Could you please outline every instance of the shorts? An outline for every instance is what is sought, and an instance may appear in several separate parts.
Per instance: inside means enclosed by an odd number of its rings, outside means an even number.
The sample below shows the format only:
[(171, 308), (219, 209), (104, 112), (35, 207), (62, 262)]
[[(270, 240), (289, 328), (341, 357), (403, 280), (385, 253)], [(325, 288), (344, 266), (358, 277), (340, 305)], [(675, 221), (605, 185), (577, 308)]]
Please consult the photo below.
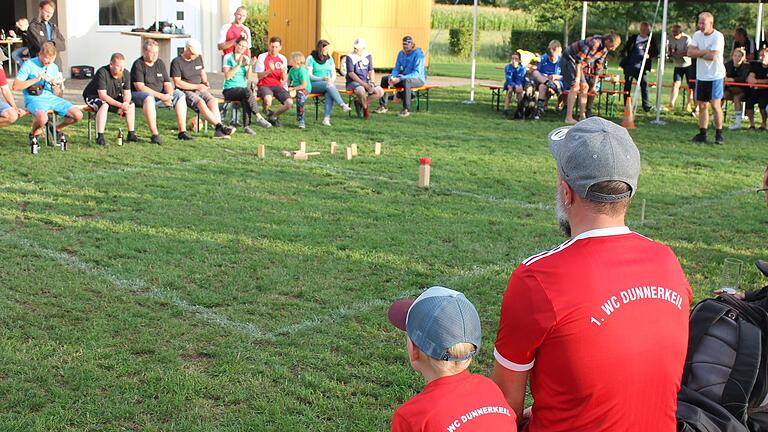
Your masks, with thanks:
[(768, 90), (764, 89), (755, 89), (751, 88), (748, 94), (746, 102), (746, 108), (751, 111), (756, 103), (759, 110), (764, 110), (768, 104)]
[[(102, 105), (107, 103), (101, 99), (97, 97), (84, 96), (85, 104), (89, 107), (94, 110), (94, 112), (98, 111)], [(114, 113), (119, 113), (119, 108), (110, 105), (108, 108), (108, 111)], [(123, 100), (117, 100), (121, 102)]]
[(266, 96), (272, 96), (277, 99), (280, 103), (284, 103), (290, 96), (289, 92), (283, 87), (279, 86), (260, 86), (258, 88), (257, 95), (262, 98)]
[(562, 86), (563, 90), (568, 90), (573, 85), (576, 78), (577, 66), (575, 61), (569, 56), (564, 54), (561, 58), (561, 64)]
[[(146, 98), (150, 96), (149, 92), (143, 92), (134, 91), (132, 94), (132, 100), (137, 106), (142, 107)], [(175, 107), (179, 100), (185, 97), (184, 93), (181, 90), (175, 89), (172, 94), (172, 102), (171, 107)], [(155, 106), (161, 108), (167, 107), (163, 101), (155, 99)]]
[(211, 101), (216, 100), (211, 94), (210, 92), (206, 91), (199, 92), (197, 91), (190, 91), (186, 90), (182, 92), (185, 96), (187, 105), (191, 108), (196, 111), (198, 109), (197, 104), (201, 101), (207, 104)]
[[(363, 87), (361, 86), (363, 85), (356, 81), (351, 81), (345, 84), (345, 86), (346, 90), (353, 91), (359, 87)], [(374, 83), (370, 82), (367, 83), (372, 86), (373, 86), (374, 89), (378, 86)]]
[(62, 116), (66, 116), (73, 104), (64, 99), (49, 93), (45, 93), (38, 96), (24, 96), (26, 111), (33, 115), (41, 111), (46, 112), (51, 110)]
[(724, 82), (723, 78), (718, 80), (708, 81), (697, 80), (695, 88), (695, 101), (706, 102), (722, 99), (724, 94)]
[(4, 100), (0, 99), (0, 116), (5, 114), (8, 110), (12, 109), (11, 105), (10, 105)]
[(678, 82), (682, 81), (685, 84), (689, 84), (689, 80), (695, 79), (694, 72), (692, 74), (693, 66), (689, 66), (687, 67), (675, 67), (673, 74), (673, 82)]

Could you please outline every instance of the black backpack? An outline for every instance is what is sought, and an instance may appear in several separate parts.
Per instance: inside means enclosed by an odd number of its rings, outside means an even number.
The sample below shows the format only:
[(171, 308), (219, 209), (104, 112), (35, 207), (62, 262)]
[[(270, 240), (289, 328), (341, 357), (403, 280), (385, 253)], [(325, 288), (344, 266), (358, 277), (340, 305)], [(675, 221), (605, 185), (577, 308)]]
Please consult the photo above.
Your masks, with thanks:
[(748, 293), (743, 300), (727, 294), (699, 302), (691, 312), (689, 344), (678, 401), (678, 431), (714, 432), (768, 432), (768, 285), (761, 290)]

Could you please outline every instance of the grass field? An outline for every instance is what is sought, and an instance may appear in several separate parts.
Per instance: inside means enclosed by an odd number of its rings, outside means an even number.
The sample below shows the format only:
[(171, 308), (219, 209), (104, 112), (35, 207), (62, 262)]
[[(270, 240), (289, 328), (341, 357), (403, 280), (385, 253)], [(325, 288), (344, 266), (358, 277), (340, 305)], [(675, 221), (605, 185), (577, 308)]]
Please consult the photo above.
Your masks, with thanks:
[[(73, 128), (68, 153), (44, 147), (38, 157), (29, 156), (25, 138), (30, 118), (0, 132), (0, 365), (0, 431), (87, 431), (106, 430), (177, 431), (387, 431), (392, 410), (422, 388), (421, 378), (408, 367), (404, 335), (390, 326), (385, 314), (390, 301), (438, 283), (463, 291), (477, 306), (484, 325), (483, 348), (471, 370), (485, 374), (490, 367), (501, 299), (509, 274), (523, 258), (564, 241), (554, 222), (555, 167), (546, 147), (545, 133), (562, 123), (552, 115), (538, 122), (503, 121), (480, 94), (477, 106), (462, 105), (467, 88), (436, 90), (430, 112), (400, 119), (392, 113), (366, 122), (337, 114), (330, 129), (311, 120), (306, 131), (296, 129), (294, 120), (285, 118), (286, 127), (228, 141), (201, 138), (185, 145), (166, 135), (162, 148), (143, 144), (101, 148), (85, 145), (85, 124)], [(761, 281), (750, 262), (768, 256), (764, 235), (768, 216), (762, 196), (756, 193), (765, 166), (766, 136), (754, 132), (726, 133), (726, 146), (690, 144), (695, 128), (690, 117), (677, 117), (666, 127), (651, 126), (644, 115), (633, 132), (644, 162), (638, 193), (627, 217), (630, 227), (675, 249), (699, 300), (718, 286), (724, 257), (745, 260), (744, 286), (756, 287)], [(304, 163), (283, 158), (279, 150), (297, 148), (299, 139), (322, 154)], [(328, 153), (329, 141), (360, 144), (361, 155), (352, 162)], [(416, 188), (419, 156), (433, 157), (431, 190)], [(256, 159), (256, 145), (267, 144), (267, 159)], [(384, 155), (371, 155), (373, 141), (384, 143)], [(640, 226), (641, 201), (646, 200), (645, 224)], [(170, 130), (173, 118), (162, 112), (163, 125)], [(117, 125), (112, 123), (107, 136), (114, 137)]]

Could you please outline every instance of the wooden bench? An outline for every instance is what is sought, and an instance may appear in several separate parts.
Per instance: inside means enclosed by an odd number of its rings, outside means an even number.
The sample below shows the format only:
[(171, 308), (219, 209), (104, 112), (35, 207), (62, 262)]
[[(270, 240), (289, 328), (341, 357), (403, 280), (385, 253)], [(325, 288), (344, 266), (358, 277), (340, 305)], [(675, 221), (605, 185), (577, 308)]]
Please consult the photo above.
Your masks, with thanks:
[[(233, 109), (236, 124), (240, 125), (239, 114), (242, 109), (240, 101), (236, 100), (228, 100), (221, 98), (217, 98), (217, 102), (221, 113), (222, 119), (230, 108)], [(325, 101), (325, 93), (311, 93), (307, 95), (307, 100), (310, 100), (314, 101), (315, 111), (315, 120), (319, 120), (319, 108), (321, 103)], [(196, 111), (198, 126), (199, 126), (199, 113)], [(257, 96), (255, 100), (261, 102), (262, 98)], [(205, 122), (205, 129), (207, 132), (207, 122)], [(199, 132), (199, 127), (197, 131)]]
[[(425, 112), (429, 112), (430, 90), (439, 89), (441, 86), (433, 85), (426, 85), (419, 87), (415, 87), (411, 89), (416, 101), (416, 111), (419, 112), (421, 104), (421, 99), (424, 99), (425, 103)], [(355, 100), (355, 95), (353, 90), (340, 90), (340, 93), (348, 95), (348, 104), (352, 107)], [(385, 94), (395, 94), (404, 90), (401, 88), (383, 88)], [(352, 110), (348, 113), (351, 117)]]
[(491, 102), (492, 108), (495, 102), (495, 107), (496, 111), (500, 111), (500, 103), (501, 93), (503, 89), (503, 85), (493, 84), (481, 84), (480, 87), (487, 88), (491, 90)]

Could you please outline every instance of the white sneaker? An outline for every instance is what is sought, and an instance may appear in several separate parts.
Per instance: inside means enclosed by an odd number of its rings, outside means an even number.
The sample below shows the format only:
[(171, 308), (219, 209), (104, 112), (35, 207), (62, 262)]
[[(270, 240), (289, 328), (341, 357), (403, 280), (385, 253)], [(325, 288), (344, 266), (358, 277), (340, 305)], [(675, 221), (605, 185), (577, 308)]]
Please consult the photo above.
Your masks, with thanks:
[(344, 105), (341, 105), (342, 111), (346, 113), (352, 110), (352, 109), (353, 108), (346, 104), (342, 104)]
[(740, 122), (736, 122), (728, 128), (730, 129), (728, 130), (740, 130), (741, 128), (741, 124)]
[(327, 126), (331, 126), (330, 119), (330, 117), (324, 117), (322, 121), (322, 125)]

